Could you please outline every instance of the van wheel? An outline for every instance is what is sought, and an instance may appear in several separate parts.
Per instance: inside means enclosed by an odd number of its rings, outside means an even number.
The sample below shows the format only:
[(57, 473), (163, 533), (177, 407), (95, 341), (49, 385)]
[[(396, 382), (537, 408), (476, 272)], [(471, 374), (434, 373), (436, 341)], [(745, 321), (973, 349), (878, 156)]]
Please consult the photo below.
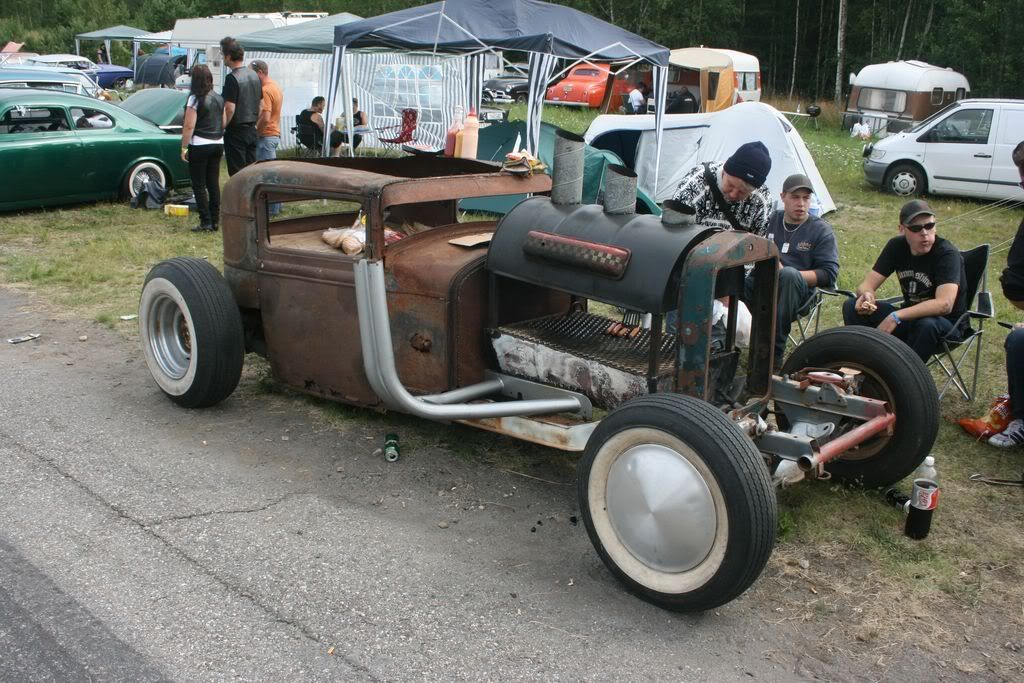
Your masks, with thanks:
[(887, 173), (885, 185), (895, 194), (901, 196), (914, 196), (922, 194), (926, 191), (926, 180), (921, 170), (916, 166), (909, 164), (898, 164)]
[(145, 161), (135, 164), (128, 173), (126, 177), (123, 190), (126, 196), (133, 198), (137, 197), (146, 181), (157, 181), (166, 188), (167, 184), (165, 174), (163, 170), (157, 163), (149, 161)]
[(706, 402), (678, 394), (656, 394), (633, 399), (603, 419), (589, 439), (578, 470), (578, 491), (581, 513), (591, 541), (606, 566), (632, 593), (661, 607), (678, 611), (709, 610), (737, 598), (758, 578), (772, 552), (776, 531), (776, 500), (767, 469), (753, 442), (721, 412)]

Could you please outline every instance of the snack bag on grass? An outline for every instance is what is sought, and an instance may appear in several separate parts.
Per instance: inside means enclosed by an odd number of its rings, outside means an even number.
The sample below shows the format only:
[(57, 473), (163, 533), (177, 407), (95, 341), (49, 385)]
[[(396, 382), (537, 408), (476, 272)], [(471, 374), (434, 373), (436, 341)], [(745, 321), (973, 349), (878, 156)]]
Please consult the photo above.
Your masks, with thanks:
[(977, 440), (986, 439), (1005, 430), (1010, 421), (1010, 402), (1008, 394), (1003, 394), (995, 398), (986, 414), (979, 418), (964, 418), (957, 421), (966, 432)]

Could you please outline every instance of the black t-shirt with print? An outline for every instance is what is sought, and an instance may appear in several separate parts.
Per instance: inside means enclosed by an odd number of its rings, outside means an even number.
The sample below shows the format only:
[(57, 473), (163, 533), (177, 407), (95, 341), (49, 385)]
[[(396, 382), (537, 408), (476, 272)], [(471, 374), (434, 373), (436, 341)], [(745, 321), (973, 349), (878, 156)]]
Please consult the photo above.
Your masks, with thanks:
[(953, 309), (946, 317), (954, 321), (965, 311), (966, 283), (962, 257), (958, 249), (949, 241), (938, 236), (928, 253), (917, 256), (913, 255), (905, 237), (901, 235), (893, 238), (886, 244), (873, 267), (873, 271), (887, 277), (895, 272), (904, 298), (904, 306), (909, 306), (935, 298), (937, 287), (944, 284), (955, 284), (959, 285)]

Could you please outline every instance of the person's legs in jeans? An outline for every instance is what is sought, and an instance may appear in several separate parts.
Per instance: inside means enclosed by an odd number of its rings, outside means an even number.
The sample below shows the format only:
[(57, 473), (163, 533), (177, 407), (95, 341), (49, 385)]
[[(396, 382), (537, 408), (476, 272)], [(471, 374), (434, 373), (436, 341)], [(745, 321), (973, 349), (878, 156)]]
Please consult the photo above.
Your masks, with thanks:
[(219, 216), (221, 196), (220, 185), (220, 168), (223, 155), (223, 145), (209, 145), (210, 149), (207, 159), (205, 181), (209, 197), (210, 225), (215, 231), (219, 226)]
[(797, 319), (798, 313), (807, 302), (813, 291), (808, 285), (798, 270), (791, 267), (785, 267), (779, 272), (778, 285), (778, 300), (776, 312), (775, 368), (781, 368), (786, 346), (793, 322)]
[(200, 222), (198, 226), (203, 227), (211, 225), (211, 217), (208, 193), (206, 183), (206, 152), (203, 145), (195, 146), (189, 146), (188, 161), (190, 176)]
[(941, 339), (953, 329), (953, 323), (944, 317), (935, 316), (909, 320), (903, 320), (895, 329), (893, 334), (910, 346), (925, 364), (941, 347)]
[[(280, 141), (280, 136), (265, 136), (259, 138), (256, 153), (256, 161), (262, 161), (276, 159), (276, 151)], [(275, 202), (268, 205), (268, 209), (269, 215), (274, 216), (278, 215), (281, 210), (281, 203)]]
[(1015, 328), (1008, 336), (1005, 343), (1007, 377), (1012, 421), (1002, 433), (992, 436), (989, 440), (989, 444), (1000, 447), (1010, 447), (1024, 444), (1024, 328)]
[(234, 127), (229, 127), (225, 129), (223, 150), (227, 163), (228, 175), (232, 176), (245, 166), (245, 144), (243, 135), (241, 129)]
[(862, 326), (877, 327), (880, 322), (892, 312), (896, 310), (892, 305), (882, 302), (876, 302), (877, 307), (876, 311), (868, 315), (863, 315), (857, 312), (855, 308), (856, 299), (850, 298), (844, 302), (843, 309), (844, 324), (848, 326)]

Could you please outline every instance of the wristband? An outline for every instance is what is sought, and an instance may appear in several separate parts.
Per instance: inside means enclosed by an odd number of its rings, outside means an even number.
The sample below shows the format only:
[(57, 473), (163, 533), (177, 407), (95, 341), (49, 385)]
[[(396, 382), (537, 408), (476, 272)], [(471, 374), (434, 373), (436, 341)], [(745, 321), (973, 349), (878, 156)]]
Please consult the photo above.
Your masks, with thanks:
[(892, 312), (891, 311), (890, 316), (894, 322), (898, 325), (902, 322), (900, 318), (898, 316), (896, 312)]

